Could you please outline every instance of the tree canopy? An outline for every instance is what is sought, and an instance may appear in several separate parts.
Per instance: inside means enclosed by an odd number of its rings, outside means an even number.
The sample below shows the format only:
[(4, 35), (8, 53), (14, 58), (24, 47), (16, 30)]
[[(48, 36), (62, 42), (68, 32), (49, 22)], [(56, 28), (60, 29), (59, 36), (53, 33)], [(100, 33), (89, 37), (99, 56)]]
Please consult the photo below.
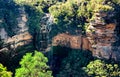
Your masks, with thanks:
[(87, 65), (88, 66), (84, 68), (85, 72), (90, 76), (99, 77), (119, 77), (120, 75), (120, 70), (117, 64), (113, 64), (112, 66), (112, 64), (108, 64), (103, 61), (99, 60), (94, 60), (96, 61), (92, 61)]
[(36, 51), (33, 53), (27, 53), (27, 54), (23, 56), (22, 60), (20, 62), (21, 67), (17, 69), (16, 70), (15, 77), (52, 77), (51, 73), (52, 74), (52, 72), (51, 72), (49, 67), (46, 63), (48, 62), (48, 59), (40, 52)]
[(7, 71), (7, 68), (5, 67), (0, 63), (0, 77), (12, 77), (12, 72)]
[(89, 51), (81, 50), (75, 50), (71, 51), (68, 55), (69, 56), (64, 59), (63, 60), (61, 64), (61, 68), (59, 69), (61, 69), (58, 75), (56, 76), (59, 77), (77, 77), (82, 76), (80, 77), (85, 77), (88, 75), (86, 74), (85, 73), (82, 69), (82, 67), (86, 66), (93, 58), (91, 53)]

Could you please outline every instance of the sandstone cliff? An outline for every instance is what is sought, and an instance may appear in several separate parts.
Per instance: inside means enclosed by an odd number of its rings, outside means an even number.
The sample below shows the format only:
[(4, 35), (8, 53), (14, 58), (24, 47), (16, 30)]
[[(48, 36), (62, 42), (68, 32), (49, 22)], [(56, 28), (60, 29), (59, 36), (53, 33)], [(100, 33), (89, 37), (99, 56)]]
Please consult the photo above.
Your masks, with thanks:
[[(89, 26), (88, 29), (87, 33), (87, 37), (92, 45), (92, 49), (93, 49), (92, 51), (93, 55), (100, 58), (104, 58), (108, 59), (113, 58), (111, 59), (119, 60), (120, 57), (118, 51), (114, 51), (113, 48), (118, 48), (119, 47), (114, 47), (113, 44), (113, 43), (117, 41), (118, 39), (117, 35), (115, 31), (116, 25), (116, 23), (114, 19), (112, 19), (112, 14), (105, 12), (98, 12), (96, 13), (95, 14), (95, 19), (92, 21), (91, 21)], [(105, 20), (106, 18), (109, 22), (110, 23), (106, 23)], [(111, 19), (112, 21), (112, 22), (110, 21)]]
[(84, 36), (80, 34), (78, 35), (74, 35), (63, 33), (64, 34), (59, 34), (53, 38), (53, 46), (62, 46), (71, 48), (76, 49), (86, 49), (92, 51), (93, 55), (94, 56), (95, 56), (99, 58), (111, 59), (118, 60), (120, 59), (119, 47), (117, 46), (113, 46), (114, 43), (119, 40), (119, 36), (118, 38), (116, 31), (115, 30), (117, 25), (115, 24), (117, 24), (115, 20), (116, 19), (112, 19), (113, 15), (114, 15), (113, 12), (96, 12), (94, 16), (95, 16), (93, 20), (91, 21), (89, 26), (88, 27), (86, 32), (86, 36), (82, 37)]
[(78, 35), (72, 35), (64, 33), (60, 34), (59, 34), (53, 38), (53, 43), (52, 41), (54, 47), (55, 46), (61, 46), (70, 48), (75, 49), (83, 49), (87, 50), (91, 49), (91, 45), (88, 39), (89, 38), (84, 37), (86, 36)]
[[(27, 44), (31, 42), (32, 41), (32, 37), (28, 30), (28, 26), (26, 25), (27, 19), (27, 13), (26, 15), (24, 7), (19, 7), (18, 10), (19, 15), (16, 20), (17, 20), (17, 26), (16, 24), (17, 27), (12, 30), (14, 31), (16, 35), (12, 36), (13, 37), (8, 36), (8, 34), (4, 27), (2, 28), (0, 28), (0, 36), (3, 41), (5, 46), (8, 51), (10, 47), (10, 49), (14, 49), (18, 47), (18, 46), (22, 46)], [(5, 48), (1, 49), (0, 51), (4, 51)], [(9, 45), (7, 49), (7, 46), (6, 45)]]
[[(58, 29), (57, 29), (52, 26), (54, 18), (48, 13), (45, 13), (43, 17), (39, 21), (40, 25), (38, 25), (40, 29), (36, 32), (35, 30), (33, 33), (33, 35), (31, 35), (29, 31), (29, 27), (27, 24), (28, 20), (28, 16), (26, 12), (25, 13), (25, 8), (21, 6), (17, 7), (18, 15), (16, 19), (17, 20), (17, 24), (15, 28), (12, 28), (12, 30), (15, 34), (13, 36), (9, 36), (7, 31), (6, 31), (5, 27), (0, 27), (0, 37), (4, 43), (4, 45), (2, 46), (0, 46), (0, 52), (4, 51), (11, 49), (16, 49), (17, 47), (26, 45), (30, 43), (31, 42), (34, 44), (35, 48), (36, 49), (40, 51), (44, 51), (48, 48), (46, 47), (57, 46), (61, 46), (68, 47), (74, 49), (83, 49), (92, 51), (93, 55), (99, 58), (104, 58), (109, 59), (111, 58), (119, 61), (120, 57), (119, 53), (120, 55), (119, 49), (118, 47), (113, 45), (115, 42), (119, 40), (119, 38), (115, 30), (117, 27), (117, 22), (112, 17), (114, 16), (114, 12), (98, 12), (94, 13), (94, 18), (89, 22), (89, 26), (87, 30), (86, 35), (82, 35), (82, 33), (81, 29), (78, 28), (78, 29), (72, 27), (68, 27), (67, 30), (65, 29), (62, 31), (57, 31)], [(55, 30), (58, 32), (58, 35), (55, 35), (55, 33), (53, 33)], [(0, 25), (4, 20), (5, 19), (0, 19)], [(52, 31), (53, 34), (51, 34)], [(53, 37), (54, 36), (56, 37)]]

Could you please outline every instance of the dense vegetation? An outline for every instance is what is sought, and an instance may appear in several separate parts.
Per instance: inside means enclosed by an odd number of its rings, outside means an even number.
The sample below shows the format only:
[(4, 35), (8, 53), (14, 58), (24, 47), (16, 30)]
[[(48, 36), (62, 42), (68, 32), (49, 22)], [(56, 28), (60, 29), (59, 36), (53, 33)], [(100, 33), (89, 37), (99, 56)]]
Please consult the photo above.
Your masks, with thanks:
[[(47, 13), (53, 16), (54, 18), (53, 28), (52, 32), (54, 33), (50, 36), (52, 36), (58, 33), (68, 32), (72, 34), (76, 34), (76, 30), (81, 30), (84, 35), (87, 27), (92, 20), (94, 20), (94, 13), (97, 12), (114, 12), (116, 13), (114, 18), (119, 22), (120, 20), (120, 8), (119, 10), (120, 5), (120, 1), (118, 0), (12, 0), (8, 1), (0, 0), (0, 28), (4, 27), (10, 37), (14, 36), (17, 33), (13, 30), (16, 28), (17, 23), (16, 19), (18, 15), (18, 8), (20, 7), (24, 7), (26, 12), (28, 16), (28, 19), (27, 24), (29, 28), (29, 32), (33, 35), (33, 42), (35, 42), (31, 45), (30, 43), (29, 45), (18, 48), (15, 50), (6, 51), (1, 55), (3, 55), (1, 59), (0, 60), (0, 71), (0, 77), (52, 77), (102, 77), (120, 77), (120, 67), (118, 62), (107, 60), (101, 59), (103, 60), (99, 60), (93, 57), (90, 51), (86, 50), (78, 50), (57, 46), (59, 47), (51, 47), (51, 51), (50, 49), (49, 52), (43, 52), (36, 51), (39, 46), (38, 41), (39, 43), (39, 37), (41, 37), (39, 33), (40, 31), (41, 25), (40, 21), (42, 20), (41, 18)], [(4, 44), (2, 39), (0, 39), (0, 49), (2, 48), (3, 44)], [(12, 52), (16, 52), (20, 53), (16, 56), (10, 56), (14, 54), (15, 53)], [(6, 67), (7, 67), (9, 71), (7, 71)], [(35, 46), (38, 45), (37, 47)], [(30, 51), (29, 53), (27, 52)], [(13, 72), (8, 72), (11, 71)]]
[(86, 66), (88, 63), (89, 62), (92, 60), (93, 60), (92, 54), (88, 51), (82, 50), (73, 50), (69, 52), (67, 57), (62, 60), (61, 65), (60, 71), (58, 75), (57, 73), (57, 77), (79, 77), (80, 76), (85, 77), (88, 75), (86, 74), (85, 73), (82, 69), (82, 67)]
[(52, 72), (50, 71), (49, 70), (49, 66), (48, 66), (45, 64), (49, 61), (47, 59), (41, 52), (36, 51), (32, 54), (33, 53), (28, 53), (24, 56), (23, 57), (23, 58), (20, 62), (21, 67), (17, 69), (16, 70), (15, 77), (53, 77), (51, 76)]
[(120, 75), (120, 70), (117, 64), (113, 64), (112, 66), (112, 64), (108, 64), (103, 61), (99, 60), (94, 60), (96, 61), (92, 61), (87, 65), (88, 66), (83, 69), (88, 73), (89, 76), (98, 77), (119, 77)]
[(12, 73), (6, 70), (8, 69), (5, 67), (1, 64), (0, 65), (0, 76), (3, 77), (12, 77)]

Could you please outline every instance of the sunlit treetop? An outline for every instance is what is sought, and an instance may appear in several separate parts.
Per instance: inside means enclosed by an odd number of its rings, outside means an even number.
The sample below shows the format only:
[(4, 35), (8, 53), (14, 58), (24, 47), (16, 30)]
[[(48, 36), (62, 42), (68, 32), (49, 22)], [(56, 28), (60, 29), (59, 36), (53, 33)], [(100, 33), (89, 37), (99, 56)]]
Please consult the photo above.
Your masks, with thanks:
[(8, 71), (7, 70), (6, 66), (5, 68), (0, 62), (0, 77), (12, 77), (12, 73)]

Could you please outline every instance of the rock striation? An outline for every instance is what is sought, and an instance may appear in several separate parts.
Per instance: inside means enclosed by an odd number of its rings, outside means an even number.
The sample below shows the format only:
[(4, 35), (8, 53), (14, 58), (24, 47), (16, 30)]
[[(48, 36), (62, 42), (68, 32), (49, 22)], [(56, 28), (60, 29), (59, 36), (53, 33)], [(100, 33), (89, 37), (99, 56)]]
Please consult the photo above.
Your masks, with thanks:
[[(94, 13), (94, 18), (90, 21), (89, 26), (87, 30), (86, 35), (82, 35), (82, 30), (78, 28), (76, 29), (72, 27), (68, 27), (68, 30), (64, 29), (65, 31), (58, 32), (58, 36), (57, 34), (55, 37), (53, 35), (55, 34), (51, 34), (53, 30), (53, 26), (50, 26), (54, 24), (54, 18), (48, 13), (47, 13), (41, 18), (40, 23), (40, 30), (37, 32), (33, 32), (36, 34), (32, 35), (29, 32), (29, 28), (26, 23), (27, 23), (28, 19), (27, 18), (27, 14), (25, 11), (24, 7), (20, 7), (22, 6), (18, 7), (18, 12), (19, 14), (17, 18), (16, 17), (17, 23), (16, 27), (17, 26), (13, 31), (16, 35), (12, 36), (13, 37), (8, 36), (8, 34), (4, 27), (0, 27), (0, 40), (1, 40), (5, 43), (1, 43), (0, 45), (3, 44), (5, 45), (1, 46), (0, 47), (0, 52), (9, 50), (11, 48), (15, 49), (20, 46), (23, 46), (30, 43), (30, 42), (35, 43), (35, 49), (39, 50), (40, 51), (44, 51), (48, 49), (50, 49), (51, 46), (60, 46), (68, 47), (74, 49), (83, 49), (92, 51), (93, 55), (99, 58), (103, 58), (110, 59), (120, 60), (120, 55), (119, 48), (118, 46), (114, 46), (114, 43), (118, 41), (119, 39), (115, 30), (117, 25), (117, 24), (113, 18), (114, 14), (113, 12), (102, 12), (102, 11)], [(2, 23), (4, 19), (0, 19), (0, 23)], [(58, 30), (56, 28), (56, 27), (54, 29)], [(66, 31), (66, 33), (62, 33), (65, 32)], [(53, 36), (53, 40), (52, 37), (52, 35)], [(52, 41), (52, 45), (51, 44)]]
[(113, 43), (117, 41), (118, 39), (116, 32), (115, 33), (116, 24), (114, 20), (111, 22), (107, 23), (106, 24), (105, 19), (111, 19), (112, 21), (111, 16), (112, 18), (111, 14), (110, 14), (106, 12), (97, 12), (96, 14), (95, 12), (95, 16), (94, 20), (91, 21), (87, 31), (87, 37), (89, 40), (92, 46), (92, 50), (91, 50), (93, 54), (93, 56), (95, 56), (99, 58), (111, 59), (118, 60), (120, 59), (120, 53), (119, 55), (118, 50), (116, 51), (114, 51), (114, 48), (117, 48), (113, 46)]
[(113, 44), (119, 40), (119, 37), (117, 35), (116, 28), (117, 24), (114, 18), (113, 20), (112, 17), (114, 16), (113, 12), (96, 12), (93, 19), (90, 21), (90, 25), (88, 27), (86, 32), (86, 36), (81, 34), (76, 35), (66, 34), (68, 33), (63, 33), (59, 34), (54, 37), (52, 42), (53, 46), (59, 46), (68, 47), (74, 49), (86, 49), (92, 51), (93, 56), (97, 57), (98, 58), (112, 59), (116, 60), (120, 60), (120, 57), (119, 46), (116, 46)]
[(9, 36), (8, 35), (4, 28), (0, 28), (0, 36), (3, 41), (5, 45), (4, 45), (2, 50), (1, 48), (1, 51), (4, 51), (4, 49), (8, 49), (9, 51), (9, 47), (11, 49), (15, 48), (14, 49), (18, 47), (18, 46), (22, 46), (27, 44), (31, 42), (32, 41), (32, 37), (28, 30), (29, 29), (27, 25), (26, 26), (27, 20), (27, 13), (26, 15), (24, 7), (19, 7), (18, 10), (19, 15), (16, 20), (17, 20), (18, 25), (17, 23), (16, 27), (17, 26), (14, 30), (14, 32), (17, 34), (11, 37)]
[(89, 38), (84, 37), (86, 36), (78, 35), (72, 35), (64, 33), (60, 34), (59, 34), (53, 38), (52, 45), (53, 46), (61, 46), (70, 48), (75, 49), (82, 49), (87, 50), (91, 49), (91, 45), (88, 39)]

